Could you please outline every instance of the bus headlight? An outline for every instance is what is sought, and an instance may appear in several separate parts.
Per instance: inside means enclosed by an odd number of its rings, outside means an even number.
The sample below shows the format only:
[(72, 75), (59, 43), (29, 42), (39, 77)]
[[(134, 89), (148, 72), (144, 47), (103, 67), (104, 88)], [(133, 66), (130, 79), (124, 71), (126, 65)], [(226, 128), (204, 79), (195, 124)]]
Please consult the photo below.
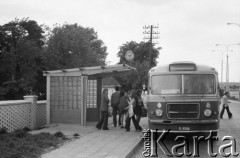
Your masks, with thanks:
[(211, 116), (212, 111), (208, 109), (204, 111), (204, 115), (207, 117)]
[(156, 116), (162, 116), (163, 114), (162, 110), (158, 109), (157, 108), (155, 112)]

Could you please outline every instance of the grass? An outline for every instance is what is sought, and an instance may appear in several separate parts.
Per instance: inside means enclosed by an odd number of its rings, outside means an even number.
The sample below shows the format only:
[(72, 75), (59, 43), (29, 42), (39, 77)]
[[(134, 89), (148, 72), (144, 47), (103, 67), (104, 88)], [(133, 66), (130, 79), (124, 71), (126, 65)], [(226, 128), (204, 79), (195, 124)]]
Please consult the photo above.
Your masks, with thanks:
[(47, 133), (31, 134), (28, 133), (28, 129), (17, 130), (11, 133), (7, 133), (4, 129), (0, 129), (0, 157), (3, 158), (38, 158), (42, 154), (48, 149), (53, 147), (54, 148), (55, 148), (66, 141), (67, 139), (65, 135), (60, 132), (58, 132), (54, 134)]

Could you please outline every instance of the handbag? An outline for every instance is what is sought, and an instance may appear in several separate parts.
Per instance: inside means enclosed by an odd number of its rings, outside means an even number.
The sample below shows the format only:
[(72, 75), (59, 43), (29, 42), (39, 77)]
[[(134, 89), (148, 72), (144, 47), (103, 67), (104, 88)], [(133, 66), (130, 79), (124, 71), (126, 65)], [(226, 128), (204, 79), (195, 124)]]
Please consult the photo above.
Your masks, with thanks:
[(128, 115), (129, 113), (129, 118), (131, 118), (134, 114), (133, 107), (132, 103), (130, 106), (129, 104)]
[(110, 105), (108, 108), (108, 117), (112, 117), (112, 107)]
[(141, 112), (141, 117), (147, 117), (147, 112), (148, 112), (146, 108), (142, 107)]

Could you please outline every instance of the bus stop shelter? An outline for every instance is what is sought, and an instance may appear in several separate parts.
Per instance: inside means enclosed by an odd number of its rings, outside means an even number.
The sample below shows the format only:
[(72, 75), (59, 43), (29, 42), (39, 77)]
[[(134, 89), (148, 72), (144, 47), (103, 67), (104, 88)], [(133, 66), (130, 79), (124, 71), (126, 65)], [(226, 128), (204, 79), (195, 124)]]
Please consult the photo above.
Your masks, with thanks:
[(134, 68), (125, 64), (117, 64), (115, 65), (103, 66), (87, 67), (68, 69), (49, 71), (44, 71), (43, 73), (47, 80), (47, 123), (61, 123), (78, 124), (85, 125), (87, 121), (97, 121), (100, 116), (100, 111), (102, 84), (102, 78), (113, 76), (116, 74), (123, 73), (136, 70)]

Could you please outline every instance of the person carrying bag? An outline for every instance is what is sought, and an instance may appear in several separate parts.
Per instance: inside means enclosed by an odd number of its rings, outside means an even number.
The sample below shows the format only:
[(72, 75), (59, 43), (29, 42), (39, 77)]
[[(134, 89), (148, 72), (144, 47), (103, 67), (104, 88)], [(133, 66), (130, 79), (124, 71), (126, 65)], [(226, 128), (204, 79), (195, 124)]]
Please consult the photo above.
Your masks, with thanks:
[(131, 119), (135, 127), (136, 131), (142, 131), (142, 129), (138, 122), (136, 120), (134, 113), (134, 106), (136, 106), (136, 95), (134, 90), (132, 90), (130, 94), (130, 101), (128, 101), (129, 106), (126, 109), (128, 110), (126, 118), (126, 127), (125, 125), (126, 131), (130, 131), (130, 127)]

